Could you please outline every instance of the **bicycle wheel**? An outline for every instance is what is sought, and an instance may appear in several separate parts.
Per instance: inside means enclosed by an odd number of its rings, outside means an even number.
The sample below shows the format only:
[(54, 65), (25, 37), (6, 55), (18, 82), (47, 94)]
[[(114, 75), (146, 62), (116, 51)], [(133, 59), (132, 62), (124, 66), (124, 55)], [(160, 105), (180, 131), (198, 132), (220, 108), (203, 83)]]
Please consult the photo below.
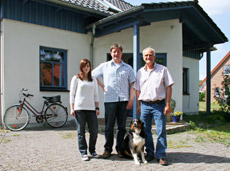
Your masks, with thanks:
[(16, 105), (9, 107), (6, 111), (3, 120), (3, 121), (6, 127), (11, 130), (14, 131), (18, 131), (24, 129), (28, 124), (30, 120), (30, 116), (28, 112), (24, 107), (21, 109), (20, 110), (20, 105)]
[(44, 117), (48, 125), (54, 128), (59, 128), (63, 126), (64, 126), (67, 121), (68, 116), (67, 111), (67, 109), (63, 106), (60, 104), (58, 104), (54, 103), (56, 104), (52, 104), (48, 106), (45, 112), (45, 113)]

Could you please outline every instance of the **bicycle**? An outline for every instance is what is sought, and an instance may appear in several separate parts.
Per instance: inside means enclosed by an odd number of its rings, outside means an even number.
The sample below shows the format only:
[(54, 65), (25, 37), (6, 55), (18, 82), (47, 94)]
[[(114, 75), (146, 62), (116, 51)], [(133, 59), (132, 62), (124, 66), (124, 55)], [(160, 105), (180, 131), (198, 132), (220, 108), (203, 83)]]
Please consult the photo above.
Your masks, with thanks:
[(65, 125), (67, 121), (68, 117), (67, 108), (62, 105), (61, 104), (61, 97), (60, 95), (56, 96), (48, 97), (43, 96), (44, 100), (43, 106), (41, 111), (39, 112), (25, 99), (27, 98), (35, 96), (31, 94), (25, 94), (24, 92), (29, 90), (23, 88), (20, 92), (19, 95), (19, 104), (13, 105), (8, 108), (5, 113), (3, 120), (4, 123), (7, 128), (13, 131), (18, 131), (23, 129), (27, 126), (30, 121), (30, 116), (28, 110), (32, 112), (34, 117), (36, 117), (36, 122), (41, 123), (45, 120), (48, 125), (54, 128), (59, 128)]

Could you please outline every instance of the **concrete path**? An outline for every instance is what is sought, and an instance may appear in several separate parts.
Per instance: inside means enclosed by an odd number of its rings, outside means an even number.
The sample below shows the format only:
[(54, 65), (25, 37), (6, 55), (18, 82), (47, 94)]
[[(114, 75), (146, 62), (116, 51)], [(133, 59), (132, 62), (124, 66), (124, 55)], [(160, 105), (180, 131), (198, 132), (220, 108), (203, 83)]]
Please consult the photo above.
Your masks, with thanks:
[[(79, 154), (77, 145), (75, 128), (63, 128), (65, 129), (24, 130), (19, 132), (3, 131), (0, 132), (0, 171), (16, 171), (14, 170), (22, 171), (30, 170), (59, 171), (59, 170), (66, 171), (70, 170), (77, 171), (85, 171), (89, 170), (98, 171), (133, 171), (170, 170), (196, 170), (203, 171), (230, 170), (230, 148), (220, 144), (215, 144), (208, 142), (197, 142), (197, 136), (186, 132), (168, 135), (168, 145), (167, 156), (168, 160), (171, 164), (168, 166), (161, 166), (155, 160), (145, 165), (136, 166), (133, 160), (118, 158), (114, 149), (112, 157), (108, 159), (92, 159), (89, 161), (82, 161)], [(98, 154), (103, 154), (104, 134), (102, 131), (98, 136), (96, 149)], [(89, 136), (87, 132), (87, 138)]]

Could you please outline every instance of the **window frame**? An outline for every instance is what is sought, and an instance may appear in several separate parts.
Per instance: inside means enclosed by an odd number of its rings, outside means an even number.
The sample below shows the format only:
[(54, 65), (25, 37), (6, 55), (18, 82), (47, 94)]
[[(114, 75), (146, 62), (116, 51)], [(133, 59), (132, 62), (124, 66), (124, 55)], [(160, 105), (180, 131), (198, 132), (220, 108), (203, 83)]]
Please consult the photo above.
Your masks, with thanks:
[[(122, 53), (122, 60), (127, 63), (133, 67), (133, 53)], [(158, 58), (159, 59), (163, 59), (164, 63), (163, 65), (167, 67), (167, 53), (156, 53), (156, 63), (159, 64), (161, 63), (157, 63)], [(142, 68), (145, 64), (145, 63), (142, 56), (143, 56), (141, 52), (140, 54), (141, 60), (141, 66)], [(111, 53), (107, 53), (106, 57), (108, 62), (109, 61), (112, 59), (112, 58), (110, 54)], [(124, 58), (128, 57), (128, 61), (126, 61), (126, 59)]]
[(221, 89), (218, 87), (217, 86), (214, 90), (214, 94), (216, 94), (213, 96), (217, 97), (220, 97), (221, 93)]
[(189, 68), (184, 68), (183, 66), (183, 72), (182, 76), (183, 78), (182, 79), (183, 83), (182, 87), (183, 93), (183, 95), (190, 95), (189, 90)]
[[(67, 50), (56, 48), (47, 47), (43, 46), (40, 46), (39, 51), (39, 83), (40, 91), (68, 91), (68, 87), (67, 82), (68, 78), (67, 77)], [(52, 79), (53, 77), (53, 65), (56, 64), (60, 64), (60, 77), (64, 77), (64, 80), (63, 85), (55, 86), (54, 83), (51, 84), (53, 85), (41, 85), (41, 64), (43, 63), (51, 63), (52, 65)], [(53, 61), (45, 62), (41, 60), (41, 52), (42, 50), (46, 50), (53, 51), (62, 52), (64, 55), (64, 60), (61, 62), (55, 62)], [(65, 75), (61, 74), (63, 70), (64, 74)], [(62, 67), (64, 64), (64, 71)], [(60, 79), (59, 82), (60, 84)], [(53, 82), (53, 80), (51, 81)]]

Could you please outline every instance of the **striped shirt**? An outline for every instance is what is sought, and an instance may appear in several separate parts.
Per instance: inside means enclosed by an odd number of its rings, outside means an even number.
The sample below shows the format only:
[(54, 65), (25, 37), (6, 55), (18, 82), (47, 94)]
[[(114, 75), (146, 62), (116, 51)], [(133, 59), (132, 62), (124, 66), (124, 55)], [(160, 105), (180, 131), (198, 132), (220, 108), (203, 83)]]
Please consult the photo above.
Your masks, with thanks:
[(112, 60), (111, 61), (105, 62), (101, 64), (92, 71), (92, 75), (97, 78), (102, 77), (106, 91), (105, 93), (104, 91), (104, 102), (114, 102), (125, 101), (129, 101), (130, 85), (130, 83), (134, 83), (135, 81), (135, 76), (132, 67), (122, 61), (120, 65), (115, 64)]
[(136, 77), (136, 81), (134, 85), (134, 87), (136, 90), (140, 90), (139, 100), (142, 101), (151, 101), (162, 100), (166, 98), (166, 91), (167, 87), (174, 84), (174, 82), (168, 70), (165, 66), (158, 64), (155, 63), (154, 65), (154, 69), (150, 71), (147, 70), (146, 66), (142, 67), (137, 73)]

